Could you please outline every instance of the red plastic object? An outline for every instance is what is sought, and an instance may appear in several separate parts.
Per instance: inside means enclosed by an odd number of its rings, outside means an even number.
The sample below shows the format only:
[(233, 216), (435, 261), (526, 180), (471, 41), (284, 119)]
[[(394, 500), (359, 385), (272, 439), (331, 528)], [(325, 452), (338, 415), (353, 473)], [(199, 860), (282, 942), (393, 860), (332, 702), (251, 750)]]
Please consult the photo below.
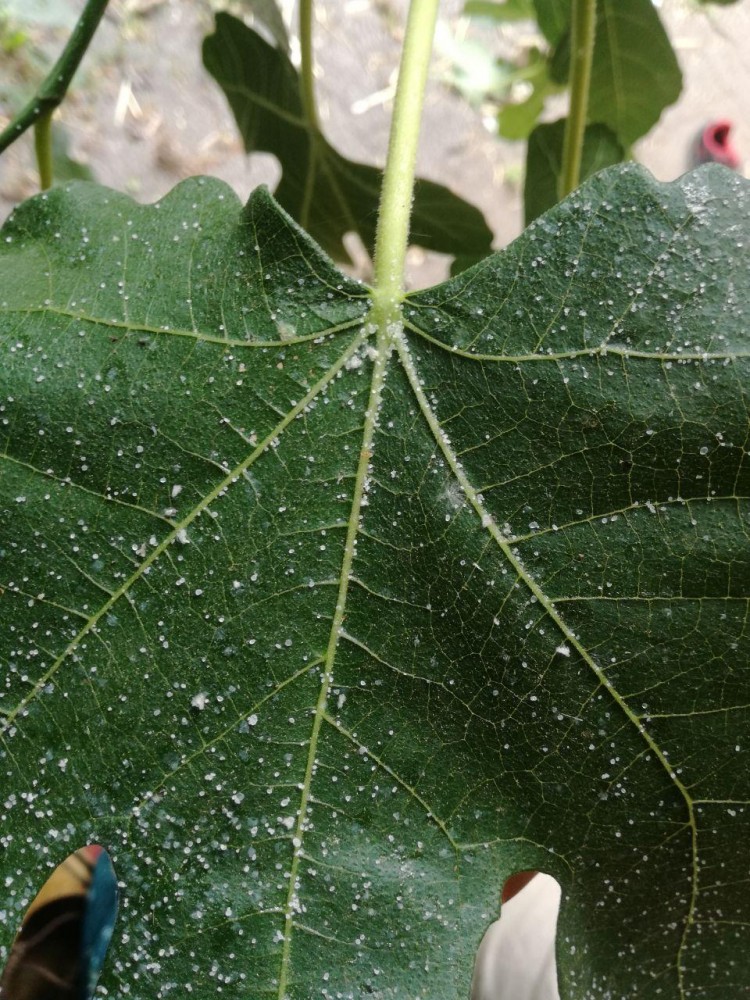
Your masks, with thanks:
[(739, 169), (741, 161), (738, 153), (731, 140), (730, 136), (733, 126), (729, 120), (719, 120), (708, 124), (699, 134), (695, 150), (695, 159), (696, 163), (716, 162), (735, 170)]

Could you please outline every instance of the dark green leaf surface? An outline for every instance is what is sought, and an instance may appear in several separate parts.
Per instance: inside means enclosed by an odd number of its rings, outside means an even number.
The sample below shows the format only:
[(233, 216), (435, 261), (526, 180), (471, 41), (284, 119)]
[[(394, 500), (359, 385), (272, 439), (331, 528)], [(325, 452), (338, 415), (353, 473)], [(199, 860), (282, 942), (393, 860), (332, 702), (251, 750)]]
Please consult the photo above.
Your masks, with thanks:
[[(597, 17), (587, 121), (607, 125), (626, 148), (644, 135), (655, 125), (664, 109), (678, 99), (682, 85), (681, 72), (668, 37), (651, 0), (598, 0)], [(570, 36), (566, 33), (551, 61), (550, 74), (553, 80), (562, 83), (568, 79), (570, 58)]]
[[(529, 137), (524, 192), (524, 210), (526, 225), (558, 202), (558, 179), (561, 173), (564, 136), (566, 120), (537, 126)], [(614, 135), (605, 125), (589, 125), (585, 130), (582, 150), (580, 176), (582, 181), (598, 171), (622, 161), (624, 157), (624, 151)]]
[[(376, 167), (354, 162), (340, 155), (305, 118), (301, 99), (298, 74), (287, 57), (234, 17), (220, 12), (216, 17), (216, 32), (204, 40), (203, 57), (205, 66), (219, 84), (229, 100), (247, 151), (266, 151), (278, 157), (283, 173), (275, 194), (277, 201), (337, 260), (350, 261), (342, 240), (346, 232), (357, 232), (369, 253), (373, 249), (382, 174)], [(492, 235), (480, 211), (438, 184), (421, 179), (415, 189), (411, 242), (438, 252), (479, 260), (490, 252)]]
[(531, 19), (534, 15), (534, 7), (533, 0), (482, 0), (468, 0), (464, 6), (464, 16), (489, 19), (503, 23), (520, 20)]
[(589, 106), (589, 121), (608, 125), (624, 145), (629, 145), (645, 134), (655, 125), (664, 109), (678, 99), (682, 86), (682, 77), (674, 51), (656, 10), (651, 0), (601, 0), (598, 6), (596, 37), (592, 67)]
[(571, 17), (571, 0), (533, 0), (538, 24), (540, 29), (549, 43), (555, 45), (559, 42), (565, 33), (569, 29)]
[(260, 190), (245, 210), (219, 181), (187, 181), (154, 207), (90, 185), (56, 189), (25, 204), (3, 230), (0, 261), (2, 492), (0, 605), (3, 946), (44, 869), (84, 842), (102, 842), (114, 855), (125, 898), (105, 982), (111, 994), (135, 998), (386, 997), (447, 1000), (467, 997), (474, 952), (508, 874), (524, 867), (549, 870), (563, 886), (558, 953), (564, 998), (658, 997), (662, 1000), (738, 997), (749, 990), (747, 870), (750, 545), (748, 496), (747, 183), (713, 166), (665, 186), (630, 167), (604, 172), (539, 220), (512, 247), (450, 282), (407, 299), (404, 330), (373, 330), (364, 289), (340, 274)]

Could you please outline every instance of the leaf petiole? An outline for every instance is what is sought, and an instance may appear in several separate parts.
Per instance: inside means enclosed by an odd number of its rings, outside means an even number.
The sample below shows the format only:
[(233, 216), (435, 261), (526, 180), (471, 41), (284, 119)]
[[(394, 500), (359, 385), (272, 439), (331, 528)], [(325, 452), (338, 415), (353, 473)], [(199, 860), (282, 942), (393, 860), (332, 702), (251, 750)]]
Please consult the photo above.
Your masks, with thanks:
[(413, 196), (417, 148), (427, 75), (431, 53), (439, 0), (411, 0), (406, 27), (393, 112), (388, 152), (381, 193), (375, 246), (373, 304), (377, 318), (387, 322), (396, 318), (404, 293), (404, 268)]
[(35, 151), (39, 173), (41, 190), (46, 190), (52, 186), (53, 180), (52, 135), (52, 122), (53, 110), (49, 109), (39, 117), (34, 126), (34, 137)]
[(312, 37), (313, 5), (313, 0), (300, 0), (299, 19), (300, 47), (301, 52), (300, 71), (301, 99), (308, 128), (316, 132), (320, 132), (315, 95), (314, 70), (314, 57)]
[(561, 200), (579, 185), (585, 127), (587, 118), (596, 24), (596, 0), (573, 0), (571, 22), (570, 106), (565, 129), (563, 144), (562, 169), (560, 174), (558, 195)]

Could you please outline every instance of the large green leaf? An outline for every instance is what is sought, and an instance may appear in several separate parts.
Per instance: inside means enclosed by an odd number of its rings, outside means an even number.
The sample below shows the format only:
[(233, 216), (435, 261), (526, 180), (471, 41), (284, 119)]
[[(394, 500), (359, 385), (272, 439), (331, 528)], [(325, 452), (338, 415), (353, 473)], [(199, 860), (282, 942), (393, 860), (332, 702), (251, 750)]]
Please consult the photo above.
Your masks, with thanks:
[[(681, 92), (682, 78), (675, 54), (652, 0), (598, 0), (595, 42), (591, 72), (588, 111), (588, 121), (608, 125), (623, 145), (628, 146), (644, 135), (655, 125), (664, 109), (677, 100)], [(568, 79), (570, 56), (570, 36), (566, 33), (553, 57), (550, 71), (553, 79), (561, 83)]]
[(604, 172), (539, 220), (512, 246), (450, 282), (406, 300), (404, 329), (372, 325), (366, 289), (341, 275), (262, 190), (245, 208), (217, 181), (187, 181), (153, 207), (86, 183), (54, 190), (23, 205), (3, 230), (0, 254), (2, 513), (2, 810), (3, 946), (44, 869), (85, 841), (99, 840), (114, 854), (125, 897), (106, 983), (111, 993), (133, 997), (392, 997), (455, 1000), (468, 992), (473, 954), (509, 872), (543, 867), (563, 885), (558, 961), (564, 997), (737, 997), (749, 990), (747, 870), (750, 545), (747, 296), (748, 184), (713, 165), (665, 186), (630, 166)]
[[(524, 215), (527, 224), (555, 204), (558, 200), (558, 179), (562, 170), (563, 147), (566, 119), (540, 125), (534, 129), (529, 138), (524, 189)], [(583, 181), (598, 171), (622, 161), (624, 157), (624, 151), (611, 130), (602, 125), (588, 125), (584, 132), (581, 156), (580, 177)]]
[[(305, 119), (298, 74), (285, 54), (269, 44), (239, 20), (224, 12), (216, 15), (215, 33), (204, 40), (203, 62), (227, 96), (247, 151), (266, 151), (278, 157), (283, 173), (275, 194), (277, 201), (337, 260), (350, 261), (342, 240), (347, 231), (357, 233), (370, 253), (374, 245), (382, 172), (374, 167), (349, 160), (336, 152), (316, 126)], [(490, 253), (492, 234), (480, 211), (442, 186), (422, 179), (415, 187), (413, 214), (412, 242), (428, 249), (475, 261)]]

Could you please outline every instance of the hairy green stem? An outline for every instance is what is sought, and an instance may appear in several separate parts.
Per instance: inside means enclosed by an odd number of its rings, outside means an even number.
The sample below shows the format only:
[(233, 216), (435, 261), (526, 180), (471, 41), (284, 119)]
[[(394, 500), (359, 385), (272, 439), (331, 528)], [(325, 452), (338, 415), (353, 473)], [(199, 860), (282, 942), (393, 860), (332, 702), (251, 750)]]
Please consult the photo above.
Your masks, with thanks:
[(53, 180), (52, 137), (52, 121), (53, 111), (49, 110), (39, 117), (34, 126), (35, 151), (40, 179), (40, 186), (43, 191), (52, 186)]
[(573, 0), (572, 10), (571, 33), (570, 106), (564, 134), (562, 168), (558, 184), (558, 194), (561, 199), (574, 190), (579, 185), (582, 151), (587, 115), (596, 24), (596, 0)]
[(3, 131), (0, 135), (0, 154), (44, 115), (51, 114), (64, 98), (73, 76), (90, 43), (107, 6), (107, 0), (88, 0), (82, 13), (60, 57), (33, 97)]
[(315, 96), (314, 69), (314, 60), (312, 36), (313, 8), (313, 0), (300, 0), (299, 23), (301, 61), (300, 72), (302, 102), (306, 119), (309, 127), (315, 131), (320, 133)]
[(374, 260), (374, 304), (385, 318), (395, 313), (404, 296), (404, 268), (412, 203), (417, 149), (427, 76), (439, 0), (411, 0), (395, 98), (389, 145), (380, 201)]

